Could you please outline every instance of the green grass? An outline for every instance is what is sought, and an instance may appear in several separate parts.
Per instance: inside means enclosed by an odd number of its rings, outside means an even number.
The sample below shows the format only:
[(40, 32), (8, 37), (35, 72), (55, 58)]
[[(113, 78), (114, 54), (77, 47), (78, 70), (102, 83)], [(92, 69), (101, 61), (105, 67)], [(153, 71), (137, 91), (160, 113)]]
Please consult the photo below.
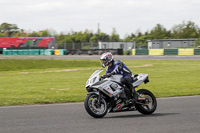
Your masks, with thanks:
[(82, 67), (97, 67), (99, 66), (99, 62), (98, 61), (90, 60), (85, 61), (85, 60), (67, 60), (45, 59), (0, 59), (0, 71), (18, 71), (22, 70), (39, 69), (45, 69), (45, 70), (50, 68), (57, 69), (73, 68)]
[[(54, 103), (77, 102), (83, 101), (87, 93), (85, 89), (85, 84), (89, 76), (97, 69), (102, 69), (100, 66), (99, 60), (70, 60), (62, 59), (58, 60), (54, 59), (0, 59), (0, 106), (14, 105), (35, 104)], [(124, 60), (124, 63), (130, 68), (133, 73), (148, 73), (149, 75), (150, 81), (147, 85), (143, 84), (137, 89), (144, 88), (151, 90), (155, 95), (157, 97), (186, 96), (184, 95), (200, 95), (200, 61), (165, 61), (149, 60), (145, 61), (143, 60), (139, 61), (131, 60)]]

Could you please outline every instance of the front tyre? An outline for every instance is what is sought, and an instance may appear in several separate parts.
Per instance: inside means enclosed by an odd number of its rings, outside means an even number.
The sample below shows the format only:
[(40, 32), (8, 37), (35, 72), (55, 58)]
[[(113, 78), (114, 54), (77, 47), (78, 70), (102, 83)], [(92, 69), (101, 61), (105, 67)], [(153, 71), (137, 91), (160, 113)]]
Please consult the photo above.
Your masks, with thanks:
[(96, 94), (94, 93), (90, 93), (92, 94), (87, 95), (85, 99), (84, 104), (85, 108), (89, 115), (91, 115), (91, 116), (96, 118), (100, 118), (104, 117), (107, 113), (108, 109), (107, 103), (104, 98), (101, 98), (100, 102), (100, 106), (98, 103), (98, 98), (100, 97)]
[(155, 97), (149, 90), (143, 89), (141, 89), (137, 91), (140, 95), (140, 97), (142, 97), (146, 99), (143, 103), (138, 103), (136, 106), (136, 108), (140, 113), (145, 114), (151, 114), (156, 110), (157, 106), (157, 102)]

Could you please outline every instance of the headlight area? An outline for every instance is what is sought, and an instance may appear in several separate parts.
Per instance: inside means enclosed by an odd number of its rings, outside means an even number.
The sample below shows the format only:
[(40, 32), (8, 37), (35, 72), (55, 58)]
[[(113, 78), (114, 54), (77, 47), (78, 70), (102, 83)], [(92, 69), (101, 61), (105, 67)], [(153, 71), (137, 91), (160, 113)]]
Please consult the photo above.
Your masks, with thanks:
[(89, 86), (94, 83), (96, 79), (96, 77), (95, 77), (91, 79), (89, 79), (87, 80), (85, 88), (86, 87), (87, 89), (87, 87), (91, 87)]

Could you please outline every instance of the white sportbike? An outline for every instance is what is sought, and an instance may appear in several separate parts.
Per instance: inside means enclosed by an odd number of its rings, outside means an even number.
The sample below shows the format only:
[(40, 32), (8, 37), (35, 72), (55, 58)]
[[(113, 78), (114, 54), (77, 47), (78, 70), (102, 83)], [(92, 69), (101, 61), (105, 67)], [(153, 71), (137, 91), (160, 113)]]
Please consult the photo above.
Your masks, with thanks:
[[(137, 110), (141, 113), (144, 114), (151, 114), (156, 110), (157, 106), (157, 102), (155, 97), (150, 91), (145, 89), (141, 89), (137, 91), (138, 98), (131, 104), (127, 104), (123, 99), (125, 97), (130, 95), (128, 91), (129, 89), (124, 85), (120, 83), (122, 76), (123, 75), (113, 75), (109, 77), (102, 79), (100, 75), (99, 74), (104, 71), (102, 70), (96, 70), (90, 77), (87, 81), (85, 87), (88, 92), (84, 102), (85, 110), (86, 108), (87, 113), (93, 117), (98, 118), (102, 118), (109, 112), (134, 111)], [(133, 84), (134, 88), (136, 88), (144, 82), (144, 83), (148, 83), (149, 81), (148, 74), (138, 74), (133, 76), (132, 75), (133, 81), (132, 85)]]

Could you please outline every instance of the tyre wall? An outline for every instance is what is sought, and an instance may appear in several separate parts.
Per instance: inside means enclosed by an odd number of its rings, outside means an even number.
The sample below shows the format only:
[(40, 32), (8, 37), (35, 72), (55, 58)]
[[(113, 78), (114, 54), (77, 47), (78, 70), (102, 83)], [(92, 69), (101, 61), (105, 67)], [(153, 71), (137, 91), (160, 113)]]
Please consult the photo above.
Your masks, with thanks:
[(133, 49), (132, 51), (132, 55), (200, 55), (200, 49)]

